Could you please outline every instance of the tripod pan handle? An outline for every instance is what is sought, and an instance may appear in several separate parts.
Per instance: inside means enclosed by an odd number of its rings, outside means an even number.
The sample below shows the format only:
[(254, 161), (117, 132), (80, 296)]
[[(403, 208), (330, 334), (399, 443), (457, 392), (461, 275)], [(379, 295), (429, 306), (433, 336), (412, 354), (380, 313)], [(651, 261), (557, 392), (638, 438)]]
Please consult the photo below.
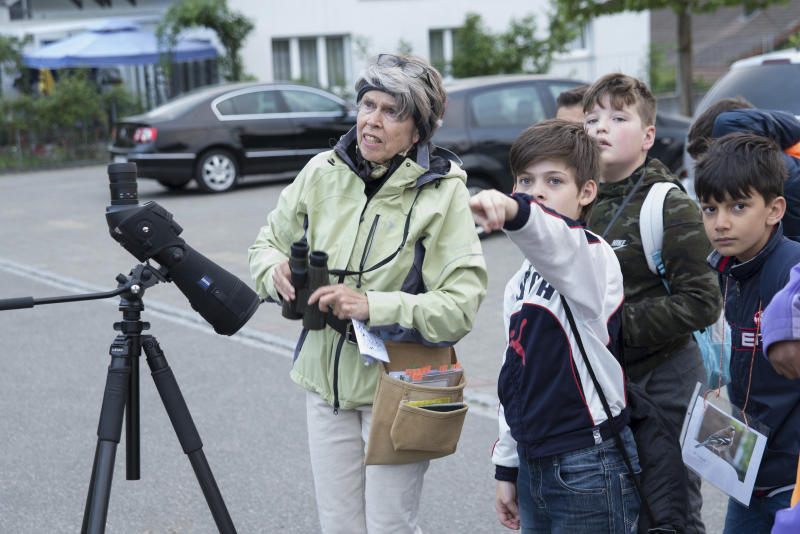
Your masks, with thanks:
[(29, 296), (30, 297), (22, 297), (18, 298), (4, 299), (0, 300), (0, 310), (8, 310), (15, 309), (30, 308), (34, 307), (35, 302), (34, 298)]

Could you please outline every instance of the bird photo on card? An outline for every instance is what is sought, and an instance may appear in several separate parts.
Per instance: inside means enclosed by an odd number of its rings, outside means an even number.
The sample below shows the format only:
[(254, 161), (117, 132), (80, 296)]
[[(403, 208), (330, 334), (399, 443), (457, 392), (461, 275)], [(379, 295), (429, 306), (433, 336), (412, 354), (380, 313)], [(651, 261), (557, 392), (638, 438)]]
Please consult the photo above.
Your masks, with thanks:
[(697, 448), (705, 446), (719, 454), (724, 450), (729, 449), (733, 443), (736, 434), (735, 427), (731, 425), (712, 433), (703, 441), (694, 446)]

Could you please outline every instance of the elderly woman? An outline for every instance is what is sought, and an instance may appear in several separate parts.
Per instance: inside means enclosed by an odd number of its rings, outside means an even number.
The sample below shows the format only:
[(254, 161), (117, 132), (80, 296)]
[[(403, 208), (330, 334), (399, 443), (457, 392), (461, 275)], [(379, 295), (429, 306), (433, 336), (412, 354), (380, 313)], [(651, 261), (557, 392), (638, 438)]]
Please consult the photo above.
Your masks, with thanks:
[(456, 156), (429, 143), (432, 135), (442, 122), (446, 97), (439, 72), (418, 57), (383, 54), (373, 58), (356, 84), (358, 112), (356, 127), (340, 139), (333, 150), (316, 155), (286, 189), (250, 251), (250, 266), (259, 294), (277, 300), (295, 300), (287, 258), (292, 243), (306, 238), (310, 249), (327, 252), (329, 268), (340, 273), (330, 279), (334, 282), (311, 293), (308, 303), (329, 312), (326, 328), (301, 332), (290, 377), (307, 391), (307, 424), (318, 511), (323, 533), (415, 533), (423, 478), (429, 462), (395, 465), (363, 465), (378, 371), (377, 365), (366, 366), (346, 327), (352, 318), (366, 322), (370, 330), (384, 339), (436, 346), (453, 345), (469, 331), (486, 289), (487, 274), (468, 205), (466, 177)]

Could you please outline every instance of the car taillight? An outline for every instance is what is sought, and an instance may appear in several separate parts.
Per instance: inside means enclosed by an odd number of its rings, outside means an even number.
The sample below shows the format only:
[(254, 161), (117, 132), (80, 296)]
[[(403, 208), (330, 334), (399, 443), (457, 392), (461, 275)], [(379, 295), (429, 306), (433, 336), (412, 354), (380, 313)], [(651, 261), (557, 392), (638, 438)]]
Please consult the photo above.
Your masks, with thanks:
[(146, 143), (155, 141), (157, 136), (157, 132), (156, 128), (150, 127), (140, 127), (135, 130), (133, 137), (133, 141), (139, 143)]

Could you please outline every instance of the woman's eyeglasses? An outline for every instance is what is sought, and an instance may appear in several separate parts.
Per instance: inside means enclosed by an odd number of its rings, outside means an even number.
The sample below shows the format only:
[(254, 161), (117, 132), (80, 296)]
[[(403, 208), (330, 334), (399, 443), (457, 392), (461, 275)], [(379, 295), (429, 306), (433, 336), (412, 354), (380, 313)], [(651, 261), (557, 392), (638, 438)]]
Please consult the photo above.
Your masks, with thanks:
[(410, 76), (417, 78), (423, 78), (430, 87), (431, 85), (430, 74), (428, 68), (418, 62), (411, 60), (406, 60), (392, 54), (378, 54), (377, 66), (388, 67), (397, 67)]

